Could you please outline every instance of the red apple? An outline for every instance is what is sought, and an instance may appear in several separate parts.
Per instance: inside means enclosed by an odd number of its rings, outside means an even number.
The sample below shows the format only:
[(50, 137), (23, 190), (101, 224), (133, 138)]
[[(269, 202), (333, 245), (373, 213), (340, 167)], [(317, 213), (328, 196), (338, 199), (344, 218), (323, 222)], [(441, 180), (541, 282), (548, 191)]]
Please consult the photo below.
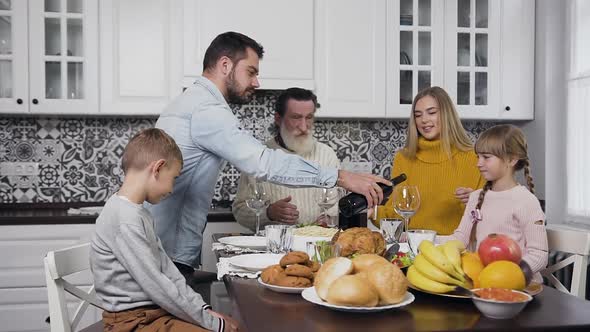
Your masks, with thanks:
[(495, 261), (502, 260), (507, 260), (519, 264), (521, 260), (522, 256), (521, 250), (517, 242), (513, 240), (509, 237), (503, 234), (498, 234), (492, 233), (480, 243), (478, 250), (479, 257), (485, 266)]

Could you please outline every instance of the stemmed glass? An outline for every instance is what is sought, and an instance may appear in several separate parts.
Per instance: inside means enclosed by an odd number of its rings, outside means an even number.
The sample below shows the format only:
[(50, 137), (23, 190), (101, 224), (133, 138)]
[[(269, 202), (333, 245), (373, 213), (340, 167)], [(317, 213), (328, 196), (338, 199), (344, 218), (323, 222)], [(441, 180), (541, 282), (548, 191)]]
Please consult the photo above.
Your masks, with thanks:
[(246, 200), (246, 204), (249, 208), (255, 212), (256, 218), (256, 236), (262, 236), (260, 229), (260, 216), (263, 211), (270, 205), (270, 200), (265, 188), (261, 183), (252, 183), (248, 185), (248, 190), (249, 194)]
[(419, 192), (417, 186), (409, 185), (399, 185), (395, 187), (393, 193), (393, 205), (394, 209), (404, 220), (404, 231), (406, 234), (406, 241), (407, 239), (407, 232), (409, 229), (409, 219), (416, 213), (419, 208), (420, 204), (420, 197)]
[(339, 187), (335, 187), (331, 188), (323, 188), (319, 190), (316, 195), (316, 201), (318, 205), (322, 211), (320, 216), (322, 220), (327, 220), (328, 227), (337, 227), (336, 223), (330, 218), (327, 215), (327, 210), (336, 204), (344, 194), (344, 190)]

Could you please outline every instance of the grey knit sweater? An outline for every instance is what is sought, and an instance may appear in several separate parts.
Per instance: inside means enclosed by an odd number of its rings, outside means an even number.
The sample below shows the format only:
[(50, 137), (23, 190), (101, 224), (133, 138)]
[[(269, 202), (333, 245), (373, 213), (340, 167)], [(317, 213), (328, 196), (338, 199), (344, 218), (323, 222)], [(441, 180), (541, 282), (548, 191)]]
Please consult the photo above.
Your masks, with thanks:
[(96, 222), (96, 231), (92, 240), (90, 260), (97, 295), (104, 309), (113, 313), (148, 305), (157, 305), (178, 318), (214, 331), (223, 331), (225, 324), (223, 320), (213, 316), (205, 309), (211, 308), (203, 300), (201, 296), (190, 288), (183, 277), (163, 249), (161, 243), (154, 230), (154, 221), (148, 210), (115, 194), (106, 203)]

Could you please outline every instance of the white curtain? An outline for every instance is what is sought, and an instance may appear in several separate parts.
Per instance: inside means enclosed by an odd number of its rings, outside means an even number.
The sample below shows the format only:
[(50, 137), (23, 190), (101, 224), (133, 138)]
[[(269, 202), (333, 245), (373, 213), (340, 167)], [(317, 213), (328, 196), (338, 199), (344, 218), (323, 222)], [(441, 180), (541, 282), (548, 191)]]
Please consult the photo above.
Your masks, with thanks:
[(570, 218), (579, 221), (590, 222), (590, 36), (590, 1), (577, 0), (570, 2), (570, 12), (571, 22), (570, 31), (570, 71), (567, 84), (568, 93), (567, 114), (567, 212)]

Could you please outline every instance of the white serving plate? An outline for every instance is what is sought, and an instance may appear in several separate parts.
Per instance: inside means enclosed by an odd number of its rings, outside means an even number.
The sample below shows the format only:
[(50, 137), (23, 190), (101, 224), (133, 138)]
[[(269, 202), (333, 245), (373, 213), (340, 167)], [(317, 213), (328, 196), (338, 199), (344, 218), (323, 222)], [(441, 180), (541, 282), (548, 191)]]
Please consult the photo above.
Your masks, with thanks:
[(318, 296), (315, 290), (315, 287), (311, 287), (303, 290), (301, 294), (304, 299), (312, 303), (332, 309), (337, 311), (352, 312), (362, 313), (371, 312), (376, 312), (388, 310), (405, 306), (413, 302), (415, 298), (413, 294), (407, 291), (403, 300), (399, 303), (390, 305), (371, 307), (358, 307), (346, 306), (334, 305), (324, 301)]
[(219, 238), (218, 242), (223, 244), (230, 245), (242, 248), (246, 248), (258, 250), (266, 250), (266, 238), (261, 236), (231, 236), (227, 237)]
[(279, 263), (284, 254), (279, 254), (262, 253), (258, 254), (250, 254), (234, 256), (229, 259), (229, 263), (234, 266), (242, 269), (255, 272), (260, 271), (271, 265), (275, 265)]
[(258, 282), (266, 288), (273, 291), (281, 293), (298, 294), (300, 294), (307, 287), (288, 287), (280, 286), (264, 283), (260, 277), (259, 276), (258, 281)]

